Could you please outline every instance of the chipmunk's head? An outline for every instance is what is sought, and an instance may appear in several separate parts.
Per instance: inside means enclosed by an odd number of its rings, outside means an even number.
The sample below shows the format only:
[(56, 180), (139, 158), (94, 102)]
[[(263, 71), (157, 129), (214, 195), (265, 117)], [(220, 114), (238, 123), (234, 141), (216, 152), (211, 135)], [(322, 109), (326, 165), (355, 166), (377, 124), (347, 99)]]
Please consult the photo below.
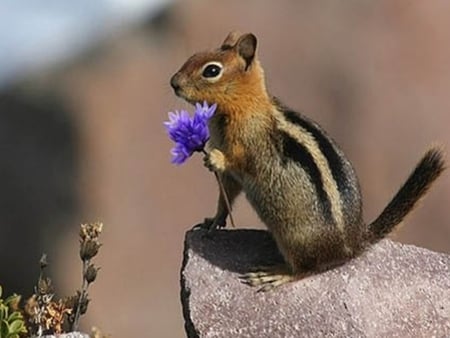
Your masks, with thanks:
[(191, 103), (206, 101), (211, 104), (216, 102), (219, 107), (228, 107), (238, 100), (242, 101), (245, 96), (253, 97), (261, 97), (261, 91), (265, 91), (263, 71), (256, 57), (257, 38), (251, 33), (242, 35), (232, 31), (227, 37), (220, 48), (210, 51), (198, 53), (189, 58), (177, 73), (171, 78), (170, 83), (176, 94)]

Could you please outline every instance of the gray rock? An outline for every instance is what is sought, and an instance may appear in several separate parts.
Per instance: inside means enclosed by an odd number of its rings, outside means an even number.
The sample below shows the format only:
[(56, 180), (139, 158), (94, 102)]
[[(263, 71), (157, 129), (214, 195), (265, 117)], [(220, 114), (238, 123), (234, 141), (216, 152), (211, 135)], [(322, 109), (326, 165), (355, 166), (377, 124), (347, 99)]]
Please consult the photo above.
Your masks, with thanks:
[(409, 245), (404, 245), (384, 239), (360, 257), (340, 267), (278, 288), (268, 292), (256, 292), (256, 289), (241, 283), (238, 276), (256, 266), (265, 266), (282, 261), (269, 232), (254, 230), (220, 230), (209, 236), (204, 230), (193, 230), (186, 233), (183, 265), (181, 272), (181, 297), (186, 330), (188, 337), (362, 337), (450, 337), (450, 256)]
[(42, 338), (90, 338), (88, 334), (86, 334), (79, 332), (69, 332), (71, 333), (66, 333), (58, 335), (46, 335), (40, 337)]

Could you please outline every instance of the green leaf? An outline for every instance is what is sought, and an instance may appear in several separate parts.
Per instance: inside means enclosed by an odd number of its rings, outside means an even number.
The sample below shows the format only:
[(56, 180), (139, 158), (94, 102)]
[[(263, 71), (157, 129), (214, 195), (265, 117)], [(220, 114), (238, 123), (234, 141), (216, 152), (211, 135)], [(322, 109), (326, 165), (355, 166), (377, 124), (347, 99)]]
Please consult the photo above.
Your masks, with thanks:
[(7, 320), (10, 322), (12, 322), (16, 320), (23, 320), (23, 317), (21, 313), (17, 311), (16, 311), (12, 313)]
[(9, 334), (10, 333), (9, 324), (5, 319), (3, 322), (3, 326), (4, 325), (6, 332), (6, 334)]
[(15, 333), (10, 333), (5, 337), (8, 338), (19, 338), (19, 335)]
[(7, 331), (8, 329), (7, 322), (4, 320), (3, 319), (0, 323), (0, 337), (5, 337), (7, 335), (8, 331)]
[(6, 320), (8, 318), (8, 314), (9, 310), (8, 307), (4, 306), (5, 305), (0, 305), (0, 321)]
[(12, 322), (9, 327), (10, 333), (13, 334), (25, 333), (26, 331), (24, 323), (22, 320), (16, 320)]
[(6, 298), (5, 303), (7, 305), (9, 305), (15, 301), (19, 298), (21, 297), (16, 294), (14, 294)]

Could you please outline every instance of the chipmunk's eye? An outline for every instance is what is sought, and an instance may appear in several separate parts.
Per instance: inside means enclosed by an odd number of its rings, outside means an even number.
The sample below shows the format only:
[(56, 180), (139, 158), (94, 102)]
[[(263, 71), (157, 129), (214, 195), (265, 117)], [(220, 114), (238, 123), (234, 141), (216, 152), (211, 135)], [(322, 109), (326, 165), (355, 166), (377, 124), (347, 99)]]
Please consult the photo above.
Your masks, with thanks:
[(212, 62), (207, 64), (203, 67), (202, 76), (205, 78), (212, 79), (216, 79), (221, 75), (222, 71), (222, 66), (220, 63), (216, 62)]

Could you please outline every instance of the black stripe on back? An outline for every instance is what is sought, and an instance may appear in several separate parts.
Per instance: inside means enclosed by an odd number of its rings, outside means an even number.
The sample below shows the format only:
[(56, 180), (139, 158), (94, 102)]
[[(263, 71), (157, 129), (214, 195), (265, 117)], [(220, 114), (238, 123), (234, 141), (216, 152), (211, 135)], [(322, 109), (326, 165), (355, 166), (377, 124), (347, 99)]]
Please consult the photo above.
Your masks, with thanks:
[(320, 150), (324, 155), (327, 161), (333, 177), (337, 184), (338, 190), (341, 196), (345, 196), (347, 191), (346, 187), (347, 187), (349, 183), (344, 168), (344, 163), (329, 139), (320, 129), (308, 120), (304, 119), (295, 112), (287, 110), (282, 111), (286, 119), (292, 123), (300, 126), (309, 132), (317, 142)]
[[(311, 154), (305, 146), (295, 140), (295, 139), (285, 132), (281, 132), (282, 147), (283, 157), (299, 163), (299, 164), (306, 172), (309, 176), (316, 190), (321, 207), (326, 220), (333, 222), (331, 207), (331, 203), (327, 194), (324, 189), (321, 173)], [(283, 163), (287, 163), (285, 159)]]

